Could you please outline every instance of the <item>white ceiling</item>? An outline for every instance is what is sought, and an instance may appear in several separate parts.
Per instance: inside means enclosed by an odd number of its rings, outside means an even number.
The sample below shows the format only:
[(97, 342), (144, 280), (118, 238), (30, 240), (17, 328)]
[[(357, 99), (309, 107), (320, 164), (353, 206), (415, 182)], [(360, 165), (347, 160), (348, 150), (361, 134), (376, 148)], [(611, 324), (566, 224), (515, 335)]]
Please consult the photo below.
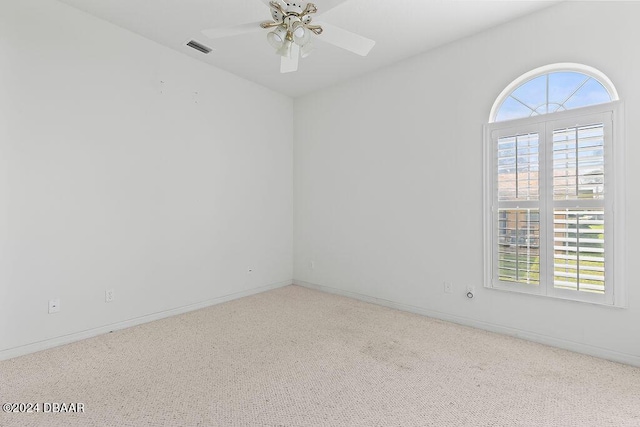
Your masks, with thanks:
[[(271, 19), (268, 7), (259, 0), (59, 0), (65, 3), (202, 61), (292, 97), (296, 97), (379, 68), (549, 6), (559, 1), (414, 0), (345, 0), (322, 16), (323, 20), (375, 40), (377, 44), (366, 58), (322, 42), (322, 36), (316, 36), (316, 50), (308, 57), (301, 60), (297, 73), (280, 74), (280, 59), (266, 40), (268, 30), (211, 41), (200, 32), (205, 29), (231, 26), (244, 23)], [(191, 38), (215, 49), (208, 55), (204, 55), (184, 45)], [(319, 15), (322, 11), (323, 2), (336, 0), (315, 0)]]

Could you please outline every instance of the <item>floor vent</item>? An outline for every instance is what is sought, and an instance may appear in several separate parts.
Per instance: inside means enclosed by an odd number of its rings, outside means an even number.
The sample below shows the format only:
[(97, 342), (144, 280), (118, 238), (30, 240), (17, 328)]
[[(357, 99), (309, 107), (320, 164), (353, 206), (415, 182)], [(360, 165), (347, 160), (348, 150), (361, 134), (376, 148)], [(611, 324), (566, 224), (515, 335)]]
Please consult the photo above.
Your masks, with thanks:
[(209, 54), (212, 50), (212, 49), (204, 45), (193, 40), (190, 40), (186, 45), (205, 54)]

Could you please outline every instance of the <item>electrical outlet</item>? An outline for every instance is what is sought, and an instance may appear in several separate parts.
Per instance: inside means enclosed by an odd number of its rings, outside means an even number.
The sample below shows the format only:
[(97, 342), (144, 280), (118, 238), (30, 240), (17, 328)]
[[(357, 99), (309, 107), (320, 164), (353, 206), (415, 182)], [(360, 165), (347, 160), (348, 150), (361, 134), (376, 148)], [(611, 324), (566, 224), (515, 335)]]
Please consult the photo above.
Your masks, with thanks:
[(50, 314), (56, 313), (60, 311), (60, 299), (59, 298), (50, 300), (49, 299), (48, 312)]
[(449, 282), (444, 282), (444, 292), (450, 294), (453, 292), (453, 288), (451, 283)]
[(315, 262), (316, 261), (312, 260), (310, 262), (310, 269), (313, 270), (315, 269)]
[(111, 302), (113, 301), (115, 296), (114, 291), (114, 289), (109, 289), (105, 291), (105, 302)]

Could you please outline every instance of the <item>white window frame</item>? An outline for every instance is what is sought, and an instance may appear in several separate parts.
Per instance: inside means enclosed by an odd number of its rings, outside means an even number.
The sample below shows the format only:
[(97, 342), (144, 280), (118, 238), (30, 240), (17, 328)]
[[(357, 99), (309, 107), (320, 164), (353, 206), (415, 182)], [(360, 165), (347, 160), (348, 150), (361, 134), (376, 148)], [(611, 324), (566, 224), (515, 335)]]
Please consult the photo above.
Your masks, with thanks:
[[(627, 296), (625, 273), (625, 182), (624, 107), (622, 101), (613, 101), (608, 103), (519, 119), (491, 123), (484, 125), (483, 164), (484, 212), (484, 284), (487, 288), (533, 294), (550, 297), (626, 308)], [(605, 198), (604, 202), (606, 235), (605, 240), (605, 294), (600, 294), (555, 288), (553, 278), (553, 249), (553, 233), (549, 231), (549, 226), (553, 227), (553, 200), (548, 168), (552, 163), (552, 153), (548, 148), (553, 142), (553, 131), (562, 127), (591, 124), (595, 121), (605, 123)], [(539, 153), (539, 169), (540, 201), (531, 204), (540, 209), (540, 284), (536, 286), (523, 283), (509, 283), (497, 281), (497, 226), (498, 222), (496, 156), (496, 140), (502, 136), (533, 132), (539, 133), (540, 148)], [(527, 208), (531, 202), (518, 202), (520, 208)], [(579, 207), (588, 207), (590, 201), (580, 203)]]

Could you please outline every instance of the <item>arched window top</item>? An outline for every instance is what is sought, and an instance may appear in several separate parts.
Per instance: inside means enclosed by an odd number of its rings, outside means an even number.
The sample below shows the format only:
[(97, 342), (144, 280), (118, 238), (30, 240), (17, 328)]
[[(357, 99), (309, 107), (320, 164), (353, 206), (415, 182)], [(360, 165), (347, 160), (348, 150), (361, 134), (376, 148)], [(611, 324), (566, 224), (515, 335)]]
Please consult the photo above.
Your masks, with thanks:
[(618, 100), (618, 94), (611, 81), (602, 73), (594, 68), (579, 64), (563, 63), (545, 66), (531, 71), (521, 76), (504, 89), (494, 104), (490, 116), (490, 122), (497, 122), (545, 114)]

